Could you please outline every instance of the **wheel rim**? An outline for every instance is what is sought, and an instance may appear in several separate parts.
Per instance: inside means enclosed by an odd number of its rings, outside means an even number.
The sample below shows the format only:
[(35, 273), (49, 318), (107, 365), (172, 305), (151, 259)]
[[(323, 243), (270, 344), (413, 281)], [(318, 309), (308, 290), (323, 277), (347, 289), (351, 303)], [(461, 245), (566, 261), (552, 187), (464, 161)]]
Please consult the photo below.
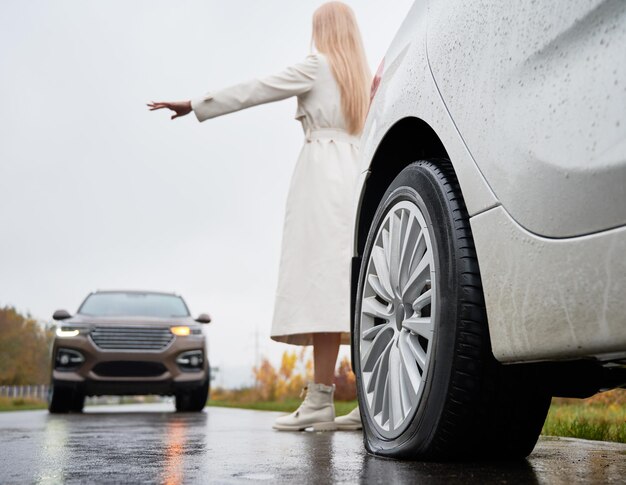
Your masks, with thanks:
[(421, 398), (431, 365), (431, 349), (436, 325), (434, 308), (436, 301), (435, 260), (431, 236), (422, 211), (413, 201), (404, 200), (395, 204), (388, 212), (378, 230), (368, 261), (361, 302), (360, 319), (360, 357), (362, 394), (366, 397), (366, 411), (382, 435), (391, 438), (399, 436), (411, 422)]

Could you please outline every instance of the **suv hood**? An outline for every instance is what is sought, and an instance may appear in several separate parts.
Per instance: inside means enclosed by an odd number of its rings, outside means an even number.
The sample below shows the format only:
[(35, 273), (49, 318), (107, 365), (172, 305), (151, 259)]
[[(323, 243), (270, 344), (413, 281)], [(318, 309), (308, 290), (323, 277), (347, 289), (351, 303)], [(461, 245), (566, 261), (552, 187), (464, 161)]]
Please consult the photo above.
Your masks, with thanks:
[(57, 323), (57, 325), (72, 324), (77, 324), (129, 326), (161, 326), (184, 325), (192, 326), (193, 325), (199, 325), (191, 316), (166, 318), (134, 316), (106, 317), (101, 317), (77, 314), (68, 319)]

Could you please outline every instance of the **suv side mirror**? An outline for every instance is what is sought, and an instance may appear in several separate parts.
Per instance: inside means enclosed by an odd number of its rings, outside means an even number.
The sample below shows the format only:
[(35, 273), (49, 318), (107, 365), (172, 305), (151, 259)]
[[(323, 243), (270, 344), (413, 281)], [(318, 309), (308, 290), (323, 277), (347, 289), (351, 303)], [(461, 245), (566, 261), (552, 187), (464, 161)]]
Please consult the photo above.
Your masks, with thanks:
[(59, 310), (55, 311), (52, 318), (57, 321), (64, 320), (65, 320), (72, 317), (71, 316), (66, 310)]
[(199, 323), (202, 323), (207, 324), (211, 322), (211, 318), (208, 314), (204, 313), (198, 316), (195, 321)]

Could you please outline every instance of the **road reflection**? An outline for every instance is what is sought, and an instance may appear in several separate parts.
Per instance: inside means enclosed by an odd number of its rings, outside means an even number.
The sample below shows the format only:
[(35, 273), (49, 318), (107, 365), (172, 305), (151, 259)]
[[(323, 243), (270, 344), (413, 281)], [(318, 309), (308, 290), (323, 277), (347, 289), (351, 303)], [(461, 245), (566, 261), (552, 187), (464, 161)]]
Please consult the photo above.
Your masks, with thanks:
[(183, 483), (184, 473), (184, 455), (187, 435), (186, 428), (186, 424), (183, 420), (175, 419), (167, 424), (166, 443), (166, 450), (163, 474), (163, 479), (162, 483), (166, 485), (178, 485)]
[(315, 476), (319, 483), (334, 483), (334, 461), (335, 445), (334, 447), (336, 433), (301, 433), (301, 437), (303, 444), (301, 451), (303, 459), (302, 466), (307, 476)]
[(361, 483), (436, 484), (498, 483), (534, 485), (540, 483), (534, 468), (527, 460), (503, 462), (446, 463), (399, 461), (381, 458), (366, 454), (362, 448), (355, 452), (354, 442), (363, 440), (360, 432), (338, 432), (334, 433), (304, 433), (295, 437), (303, 442), (300, 475), (305, 476), (315, 476), (316, 483), (331, 483), (345, 481), (346, 471), (351, 471), (350, 476)]
[[(128, 469), (130, 481), (139, 479), (170, 485), (178, 485), (187, 481), (185, 471), (194, 469), (198, 457), (206, 454), (206, 435), (207, 413), (180, 414), (173, 412), (101, 412), (92, 410), (84, 414), (48, 415), (46, 419), (36, 465), (38, 469), (35, 482), (40, 484), (59, 483), (67, 481), (90, 482), (107, 481), (107, 470), (116, 476)], [(94, 470), (100, 470), (100, 476), (94, 476)]]
[(482, 462), (460, 463), (420, 462), (402, 462), (394, 460), (383, 459), (370, 455), (365, 455), (360, 478), (361, 483), (411, 483), (446, 484), (444, 485), (475, 483), (526, 484), (531, 485), (540, 483), (534, 469), (527, 460), (522, 460), (510, 462)]
[(67, 420), (53, 416), (49, 416), (44, 431), (41, 447), (39, 464), (43, 465), (36, 476), (36, 483), (41, 484), (56, 484), (64, 481), (64, 471), (68, 466), (68, 454), (67, 445), (69, 430), (68, 432)]

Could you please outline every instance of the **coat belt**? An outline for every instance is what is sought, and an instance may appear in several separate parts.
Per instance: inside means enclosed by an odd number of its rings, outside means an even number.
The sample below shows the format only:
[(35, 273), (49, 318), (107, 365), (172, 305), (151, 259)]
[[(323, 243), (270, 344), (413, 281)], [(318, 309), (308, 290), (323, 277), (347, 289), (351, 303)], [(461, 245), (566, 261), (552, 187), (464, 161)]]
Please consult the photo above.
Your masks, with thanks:
[(338, 142), (344, 142), (359, 146), (360, 141), (360, 137), (349, 133), (345, 130), (328, 128), (320, 128), (322, 129), (307, 130), (305, 134), (306, 143), (318, 140), (332, 140)]

